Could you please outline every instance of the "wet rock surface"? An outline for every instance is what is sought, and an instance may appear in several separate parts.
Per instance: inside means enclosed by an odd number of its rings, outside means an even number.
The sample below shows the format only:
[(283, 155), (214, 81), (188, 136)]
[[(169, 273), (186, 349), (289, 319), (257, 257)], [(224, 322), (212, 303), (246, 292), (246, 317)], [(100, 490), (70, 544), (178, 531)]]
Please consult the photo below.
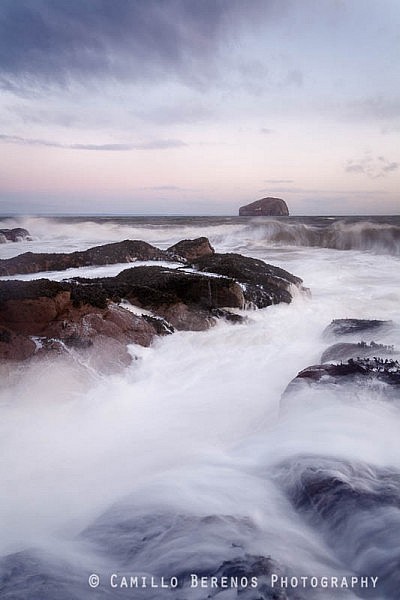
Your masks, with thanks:
[[(164, 333), (147, 320), (109, 302), (103, 290), (95, 287), (85, 288), (76, 284), (54, 282), (44, 279), (26, 282), (16, 281), (0, 282), (0, 327), (3, 334), (0, 344), (0, 358), (7, 359), (22, 360), (34, 355), (38, 351), (45, 353), (46, 349), (54, 350), (53, 342), (58, 341), (58, 350), (70, 348), (91, 353), (97, 363), (105, 370), (107, 364), (125, 366), (132, 361), (125, 345), (133, 342), (147, 347), (156, 335)], [(38, 343), (33, 343), (31, 336), (38, 337)]]
[(96, 266), (139, 261), (155, 260), (172, 261), (169, 253), (161, 250), (143, 241), (133, 240), (125, 240), (121, 242), (113, 243), (91, 248), (87, 250), (70, 253), (36, 253), (28, 252), (12, 258), (0, 260), (0, 276), (34, 273), (45, 271), (57, 271), (86, 266)]
[(354, 334), (357, 335), (362, 334), (375, 334), (389, 331), (394, 326), (393, 322), (373, 319), (349, 319), (335, 319), (330, 324), (323, 332), (323, 336), (327, 338), (346, 336)]
[(201, 237), (193, 240), (187, 239), (188, 240), (183, 240), (172, 246), (167, 249), (167, 252), (174, 257), (183, 258), (189, 262), (205, 256), (213, 255), (215, 251), (206, 237)]
[(178, 270), (153, 266), (151, 267), (138, 267), (125, 270), (115, 277), (90, 280), (83, 279), (75, 280), (89, 289), (92, 285), (102, 288), (108, 297), (118, 301), (123, 298), (140, 307), (152, 311), (157, 315), (167, 320), (174, 328), (184, 330), (205, 330), (216, 321), (212, 313), (213, 310), (227, 307), (234, 308), (244, 308), (244, 298), (242, 289), (233, 279), (221, 277), (217, 278)]
[[(376, 399), (396, 401), (400, 399), (400, 364), (396, 359), (374, 357), (372, 358), (358, 358), (339, 363), (327, 363), (310, 366), (300, 372), (288, 385), (281, 397), (281, 406), (285, 407), (289, 399), (294, 400), (296, 393), (308, 389), (321, 392), (321, 402), (324, 398), (324, 390), (334, 393), (341, 399), (340, 393), (344, 386), (351, 386), (352, 393), (351, 397), (356, 398), (359, 390), (368, 390), (370, 394), (373, 393)], [(346, 387), (349, 393), (350, 388)]]
[(282, 269), (268, 264), (260, 260), (232, 253), (230, 254), (216, 254), (193, 261), (193, 266), (201, 272), (214, 273), (234, 279), (242, 285), (243, 293), (246, 303), (252, 304), (256, 307), (261, 308), (281, 302), (291, 303), (294, 288), (301, 289), (302, 280)]
[[(117, 505), (102, 516), (82, 533), (82, 538), (89, 541), (94, 545), (95, 551), (114, 561), (122, 569), (148, 570), (157, 576), (166, 575), (166, 579), (174, 575), (180, 583), (175, 591), (176, 598), (190, 598), (193, 589), (198, 590), (201, 586), (193, 587), (192, 583), (204, 578), (208, 585), (204, 589), (204, 598), (217, 598), (227, 590), (231, 590), (232, 597), (238, 597), (248, 600), (266, 600), (294, 598), (301, 600), (302, 596), (292, 590), (285, 590), (276, 584), (271, 586), (271, 574), (284, 575), (286, 570), (283, 566), (269, 556), (256, 556), (244, 551), (248, 535), (257, 535), (257, 526), (250, 518), (227, 515), (210, 515), (201, 517), (192, 515), (167, 513), (136, 515), (129, 516), (129, 509), (121, 508)], [(206, 542), (208, 551), (205, 555), (201, 550)], [(211, 586), (212, 577), (218, 585)], [(251, 582), (256, 580), (256, 587), (252, 587)], [(186, 556), (182, 561), (182, 550)]]
[[(342, 390), (347, 386), (351, 386), (352, 396), (356, 397), (359, 390), (368, 390), (374, 393), (375, 398), (395, 400), (400, 399), (400, 364), (398, 360), (399, 354), (394, 345), (362, 341), (358, 342), (339, 342), (328, 347), (321, 356), (321, 364), (315, 364), (302, 369), (289, 384), (282, 395), (281, 406), (285, 405), (289, 397), (293, 397), (294, 393), (308, 388), (322, 392), (326, 389), (335, 394), (339, 397)], [(322, 338), (349, 336), (356, 337), (361, 331), (364, 336), (370, 332), (376, 335), (382, 334), (385, 338), (398, 327), (394, 322), (371, 319), (336, 319), (323, 331)]]
[(382, 358), (397, 358), (400, 353), (396, 351), (395, 347), (391, 345), (380, 344), (373, 341), (368, 343), (362, 341), (357, 343), (338, 343), (331, 346), (325, 350), (321, 357), (321, 363), (332, 361), (344, 361), (351, 358), (355, 359), (359, 358), (374, 357), (378, 356)]
[(392, 468), (379, 467), (356, 461), (352, 462), (335, 458), (315, 456), (299, 456), (280, 464), (276, 472), (276, 479), (286, 492), (295, 509), (314, 527), (318, 529), (344, 563), (348, 565), (358, 573), (380, 577), (376, 592), (359, 590), (362, 596), (385, 598), (392, 600), (397, 600), (400, 587), (400, 553), (397, 541), (400, 534), (400, 472)]
[[(116, 276), (90, 279), (78, 277), (60, 282), (43, 279), (28, 281), (0, 281), (0, 326), (14, 333), (11, 340), (0, 344), (0, 358), (27, 358), (38, 350), (43, 354), (58, 340), (57, 351), (72, 349), (81, 352), (92, 352), (103, 365), (106, 361), (107, 347), (119, 364), (128, 364), (130, 360), (125, 344), (134, 343), (147, 346), (155, 336), (171, 333), (175, 330), (204, 331), (222, 318), (233, 323), (242, 323), (245, 317), (234, 313), (236, 309), (261, 308), (281, 302), (290, 302), (295, 289), (303, 290), (300, 279), (281, 269), (266, 264), (262, 261), (235, 254), (216, 254), (206, 237), (193, 240), (184, 240), (164, 251), (144, 242), (127, 240), (123, 242), (92, 248), (86, 251), (67, 254), (37, 254), (27, 253), (1, 262), (2, 271), (30, 273), (45, 269), (49, 270), (83, 266), (109, 264), (139, 260), (155, 260), (181, 261), (184, 266), (174, 269), (158, 266), (142, 266), (126, 269)], [(138, 316), (118, 305), (122, 300), (152, 314)], [(28, 336), (40, 337), (34, 347)]]

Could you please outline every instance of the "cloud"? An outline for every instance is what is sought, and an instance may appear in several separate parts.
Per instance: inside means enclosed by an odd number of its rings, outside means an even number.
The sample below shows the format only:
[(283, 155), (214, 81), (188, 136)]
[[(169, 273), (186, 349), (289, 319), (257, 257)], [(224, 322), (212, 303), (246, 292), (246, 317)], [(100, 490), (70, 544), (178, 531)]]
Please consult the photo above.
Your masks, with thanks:
[(389, 97), (375, 96), (364, 99), (355, 101), (350, 104), (350, 112), (352, 117), (358, 116), (360, 118), (373, 118), (379, 120), (392, 120), (400, 117), (400, 97)]
[(32, 146), (39, 146), (77, 150), (100, 151), (115, 151), (119, 152), (135, 150), (147, 150), (168, 149), (182, 147), (188, 145), (181, 140), (171, 139), (162, 139), (139, 143), (116, 143), (94, 144), (83, 144), (79, 143), (73, 144), (68, 144), (40, 139), (34, 139), (8, 135), (0, 134), (0, 141), (16, 144)]
[(388, 160), (383, 156), (374, 157), (367, 153), (362, 159), (351, 159), (347, 161), (345, 168), (346, 173), (362, 174), (372, 179), (384, 177), (400, 168), (400, 163)]
[(183, 188), (178, 186), (172, 185), (163, 185), (159, 186), (155, 186), (142, 188), (140, 189), (151, 191), (188, 191), (187, 188)]
[(304, 78), (303, 74), (300, 70), (296, 69), (291, 69), (287, 74), (287, 75), (284, 81), (283, 85), (299, 87), (302, 87)]
[(274, 131), (273, 129), (265, 128), (261, 128), (260, 131), (261, 134), (265, 135), (269, 135), (274, 133)]
[(264, 183), (271, 184), (289, 184), (294, 183), (294, 180), (288, 179), (267, 179), (269, 180), (264, 180)]
[(9, 90), (43, 87), (55, 84), (68, 87), (75, 78), (85, 83), (88, 79), (105, 78), (131, 82), (175, 77), (192, 85), (205, 85), (210, 77), (218, 76), (216, 60), (227, 30), (232, 31), (238, 23), (254, 21), (276, 4), (276, 0), (254, 0), (245, 4), (238, 0), (204, 0), (200, 2), (180, 0), (58, 0), (2, 0), (0, 4), (0, 85)]

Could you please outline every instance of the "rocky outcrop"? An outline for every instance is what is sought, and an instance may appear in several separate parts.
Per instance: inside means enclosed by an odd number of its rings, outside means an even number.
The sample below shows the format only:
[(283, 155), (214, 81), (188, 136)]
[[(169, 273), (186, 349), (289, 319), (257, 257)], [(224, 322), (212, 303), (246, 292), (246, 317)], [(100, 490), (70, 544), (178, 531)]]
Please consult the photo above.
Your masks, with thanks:
[(73, 268), (145, 261), (189, 262), (196, 259), (213, 254), (214, 250), (206, 236), (191, 240), (183, 240), (172, 246), (165, 251), (140, 240), (126, 240), (94, 247), (84, 251), (78, 251), (70, 253), (36, 253), (28, 252), (12, 258), (0, 260), (0, 276), (45, 272), (50, 271), (60, 271)]
[(99, 286), (107, 296), (115, 301), (119, 301), (123, 298), (140, 307), (149, 310), (168, 321), (174, 327), (179, 330), (203, 330), (209, 328), (215, 321), (214, 310), (225, 308), (243, 308), (245, 301), (241, 286), (231, 278), (223, 277), (215, 277), (154, 266), (127, 269), (115, 277), (91, 280), (79, 278), (75, 280), (88, 289), (92, 286)]
[(173, 258), (177, 257), (183, 258), (190, 262), (205, 256), (213, 255), (215, 251), (206, 237), (201, 237), (193, 240), (187, 239), (188, 240), (183, 240), (168, 248), (167, 252), (171, 254)]
[[(148, 347), (155, 336), (163, 332), (146, 319), (136, 315), (108, 301), (104, 291), (100, 288), (93, 286), (85, 288), (76, 284), (53, 282), (46, 280), (36, 280), (31, 282), (13, 281), (0, 282), (0, 358), (7, 359), (22, 360), (33, 356), (37, 351), (54, 350), (54, 344), (49, 343), (58, 339), (57, 351), (73, 349), (92, 354), (96, 359), (96, 364), (101, 363), (103, 371), (118, 365), (127, 365), (132, 360), (125, 346), (131, 342)], [(32, 337), (36, 338), (36, 343), (32, 342)]]
[(375, 357), (371, 358), (348, 359), (348, 361), (336, 364), (330, 363), (309, 366), (298, 373), (296, 377), (290, 382), (281, 397), (281, 407), (284, 409), (296, 400), (297, 394), (307, 391), (321, 392), (318, 397), (322, 400), (327, 396), (323, 392), (328, 390), (340, 400), (344, 397), (342, 393), (344, 389), (352, 389), (352, 398), (357, 399), (359, 393), (363, 390), (383, 400), (400, 401), (400, 363), (395, 359)]
[(0, 229), (0, 243), (8, 241), (15, 242), (22, 241), (30, 238), (30, 234), (26, 229), (22, 228), (15, 228), (11, 229)]
[(332, 383), (338, 384), (342, 378), (347, 378), (354, 379), (359, 377), (379, 380), (392, 385), (400, 385), (400, 363), (396, 360), (375, 358), (364, 358), (350, 359), (344, 363), (336, 364), (327, 364), (310, 366), (298, 373), (296, 379), (306, 379), (316, 383), (325, 383), (328, 381)]
[[(125, 344), (133, 343), (148, 346), (154, 336), (172, 333), (174, 329), (198, 331), (206, 329), (215, 324), (217, 319), (223, 318), (235, 323), (244, 321), (244, 316), (235, 313), (234, 309), (261, 308), (280, 302), (290, 302), (295, 289), (302, 289), (300, 279), (281, 269), (266, 264), (262, 261), (234, 254), (216, 254), (205, 237), (194, 240), (186, 240), (164, 252), (143, 242), (124, 242), (64, 255), (34, 255), (46, 257), (46, 267), (58, 268), (71, 262), (97, 264), (101, 262), (152, 258), (157, 261), (167, 256), (172, 260), (185, 260), (190, 256), (198, 256), (190, 264), (185, 261), (185, 267), (194, 267), (198, 272), (183, 268), (174, 269), (158, 266), (142, 266), (126, 269), (116, 276), (95, 279), (75, 278), (60, 282), (43, 279), (28, 281), (0, 281), (0, 327), (4, 328), (4, 341), (0, 349), (0, 357), (7, 358), (27, 357), (40, 351), (71, 349), (84, 352), (92, 349), (96, 356), (119, 356), (120, 364), (127, 364), (130, 360)], [(153, 314), (138, 316), (118, 305), (124, 300)], [(29, 267), (29, 253), (16, 258), (21, 260), (15, 268)], [(37, 337), (35, 348), (27, 341), (32, 335)], [(39, 269), (45, 265), (39, 259), (34, 265)], [(8, 330), (13, 334), (9, 340)]]
[(87, 250), (70, 253), (36, 253), (28, 252), (12, 258), (0, 260), (0, 276), (44, 272), (42, 271), (64, 270), (72, 268), (134, 262), (139, 261), (155, 260), (172, 261), (169, 253), (161, 250), (145, 242), (136, 240), (126, 240), (121, 242), (113, 243), (91, 248)]
[(279, 198), (268, 197), (253, 202), (247, 205), (240, 207), (239, 212), (239, 216), (289, 216), (289, 210), (285, 201)]
[(267, 264), (261, 260), (243, 256), (238, 254), (215, 254), (193, 261), (193, 266), (201, 272), (213, 273), (236, 280), (241, 285), (246, 305), (261, 308), (282, 302), (290, 303), (295, 289), (304, 290), (301, 279), (280, 268)]

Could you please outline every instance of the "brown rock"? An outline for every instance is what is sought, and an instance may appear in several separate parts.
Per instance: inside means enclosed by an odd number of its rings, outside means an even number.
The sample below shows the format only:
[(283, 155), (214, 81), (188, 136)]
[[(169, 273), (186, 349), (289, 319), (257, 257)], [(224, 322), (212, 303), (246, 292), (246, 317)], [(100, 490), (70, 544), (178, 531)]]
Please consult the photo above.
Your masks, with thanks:
[(0, 359), (13, 360), (17, 360), (19, 361), (28, 359), (34, 355), (36, 348), (36, 344), (29, 337), (17, 334), (5, 327), (0, 327)]
[(204, 256), (212, 255), (215, 251), (206, 237), (201, 237), (192, 240), (188, 239), (187, 240), (183, 240), (172, 246), (166, 251), (170, 253), (174, 256), (178, 254), (178, 257), (182, 257), (188, 261), (192, 261)]
[(119, 306), (109, 303), (102, 307), (102, 294), (96, 286), (92, 288), (70, 284), (38, 280), (33, 282), (9, 281), (0, 283), (0, 358), (11, 360), (22, 360), (34, 355), (36, 350), (36, 345), (28, 336), (39, 336), (41, 341), (38, 355), (46, 355), (50, 352), (64, 353), (70, 348), (86, 355), (86, 360), (93, 365), (101, 365), (102, 369), (112, 370), (130, 363), (132, 359), (126, 347), (130, 342), (148, 347), (156, 334), (161, 334), (152, 321), (136, 315)]

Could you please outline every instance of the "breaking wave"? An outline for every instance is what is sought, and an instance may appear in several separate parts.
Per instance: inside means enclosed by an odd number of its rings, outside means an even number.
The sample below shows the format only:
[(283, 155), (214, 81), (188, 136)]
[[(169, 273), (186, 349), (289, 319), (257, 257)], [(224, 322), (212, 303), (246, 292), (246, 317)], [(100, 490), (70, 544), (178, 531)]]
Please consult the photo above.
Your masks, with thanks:
[(228, 251), (243, 252), (263, 251), (268, 248), (296, 247), (367, 251), (377, 254), (400, 256), (400, 215), (386, 217), (288, 217), (284, 218), (198, 217), (74, 217), (62, 218), (28, 217), (0, 220), (0, 227), (22, 226), (30, 231), (33, 241), (20, 242), (3, 246), (2, 254), (5, 258), (29, 250), (37, 249), (38, 241), (43, 252), (58, 252), (61, 245), (66, 251), (83, 250), (98, 244), (126, 239), (141, 239), (165, 249), (183, 238), (207, 236), (218, 251)]

